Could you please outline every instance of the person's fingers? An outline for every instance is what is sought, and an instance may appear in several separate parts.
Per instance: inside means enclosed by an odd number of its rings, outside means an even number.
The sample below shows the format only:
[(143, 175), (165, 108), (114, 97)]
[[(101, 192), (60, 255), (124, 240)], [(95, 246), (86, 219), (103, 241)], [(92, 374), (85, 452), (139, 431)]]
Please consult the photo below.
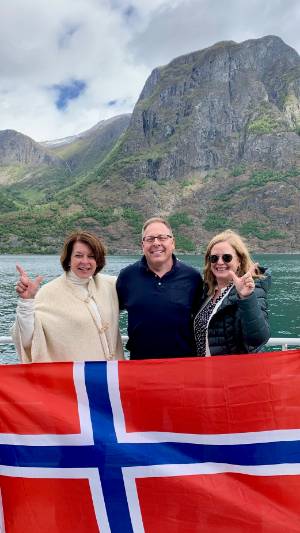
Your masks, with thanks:
[(257, 262), (253, 264), (252, 264), (249, 270), (249, 272), (251, 275), (252, 277), (255, 274), (257, 274), (259, 269), (259, 263)]
[(252, 277), (253, 276), (250, 276), (246, 278), (244, 284), (247, 289), (249, 289), (252, 293), (255, 287), (255, 283)]
[(19, 272), (20, 276), (27, 276), (28, 278), (27, 272), (23, 269), (24, 268), (20, 266), (22, 265), (16, 264), (16, 270)]
[(23, 292), (27, 290), (28, 289), (28, 285), (21, 284), (17, 284), (16, 286), (16, 290), (21, 291), (19, 292)]
[(16, 286), (24, 288), (28, 286), (28, 283), (23, 280), (20, 279), (16, 282)]
[(240, 279), (244, 282), (246, 282), (250, 280), (253, 280), (252, 273), (253, 273), (252, 270), (252, 266)]
[(240, 280), (240, 279), (233, 270), (229, 269), (229, 271), (228, 271), (231, 276), (233, 281), (235, 282), (239, 280)]
[(28, 287), (29, 283), (30, 283), (30, 279), (28, 276), (27, 272), (21, 266), (17, 264), (16, 266), (16, 270), (19, 272), (20, 276), (18, 282), (24, 284), (24, 287)]
[(35, 287), (39, 287), (39, 286), (43, 280), (43, 276), (37, 276), (34, 280), (34, 282), (33, 283)]

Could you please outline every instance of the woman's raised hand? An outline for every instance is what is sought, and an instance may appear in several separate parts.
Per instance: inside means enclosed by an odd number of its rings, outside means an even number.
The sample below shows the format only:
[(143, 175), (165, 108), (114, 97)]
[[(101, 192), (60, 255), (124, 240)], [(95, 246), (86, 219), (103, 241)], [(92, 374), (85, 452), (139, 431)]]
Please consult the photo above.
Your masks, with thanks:
[(255, 272), (256, 272), (258, 265), (258, 263), (254, 263), (251, 267), (248, 272), (241, 277), (238, 277), (231, 269), (230, 271), (231, 277), (232, 275), (232, 280), (240, 297), (244, 298), (248, 296), (253, 292), (255, 287), (255, 283), (253, 277), (252, 277)]
[(20, 275), (19, 279), (16, 284), (16, 291), (21, 298), (26, 299), (33, 299), (38, 291), (40, 287), (40, 283), (42, 282), (43, 278), (42, 276), (38, 276), (33, 280), (30, 279), (27, 273), (21, 266), (17, 264), (16, 269)]

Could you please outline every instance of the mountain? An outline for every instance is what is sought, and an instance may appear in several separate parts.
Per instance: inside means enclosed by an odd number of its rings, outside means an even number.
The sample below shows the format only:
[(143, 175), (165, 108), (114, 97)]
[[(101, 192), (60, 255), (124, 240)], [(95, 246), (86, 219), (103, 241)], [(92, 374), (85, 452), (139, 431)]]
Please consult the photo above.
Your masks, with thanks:
[(0, 133), (0, 183), (5, 184), (14, 181), (19, 177), (30, 176), (38, 169), (39, 173), (43, 169), (61, 169), (65, 168), (65, 163), (59, 158), (50, 152), (45, 148), (27, 136), (13, 130), (2, 130)]
[[(118, 171), (128, 179), (149, 177), (155, 180), (179, 178), (195, 171), (208, 171), (223, 167), (230, 168), (240, 164), (251, 165), (258, 164), (278, 169), (296, 165), (299, 160), (300, 96), (300, 59), (298, 54), (277, 37), (271, 36), (256, 40), (250, 40), (240, 44), (232, 42), (221, 42), (207, 49), (177, 58), (168, 65), (154, 70), (146, 83), (133, 112), (130, 127), (118, 154)], [(128, 163), (128, 158), (137, 158), (132, 163)]]
[(236, 43), (231, 41), (218, 43), (211, 47), (176, 58), (167, 65), (154, 69), (146, 82), (131, 116), (119, 117), (100, 123), (81, 136), (43, 147), (67, 166), (68, 175), (63, 179), (50, 180), (45, 177), (30, 183), (31, 200), (39, 197), (41, 206), (31, 202), (30, 212), (24, 207), (24, 186), (21, 182), (0, 189), (0, 200), (5, 213), (0, 220), (8, 225), (12, 236), (0, 235), (0, 250), (56, 251), (66, 232), (75, 227), (85, 227), (102, 235), (108, 244), (110, 252), (133, 252), (137, 250), (142, 221), (149, 216), (160, 215), (167, 217), (175, 230), (178, 249), (186, 251), (201, 251), (213, 234), (227, 227), (237, 230), (246, 237), (253, 251), (300, 251), (299, 177), (300, 173), (300, 61), (298, 53), (276, 36), (268, 36), (260, 39)]
[(84, 171), (88, 171), (95, 166), (100, 164), (103, 159), (110, 151), (120, 136), (128, 127), (130, 120), (131, 114), (123, 114), (100, 122), (88, 130), (74, 137), (68, 138), (64, 140), (47, 143), (48, 149), (63, 159), (67, 164), (71, 172), (78, 173)]
[(8, 186), (0, 192), (0, 200), (2, 192), (8, 200), (2, 203), (2, 210), (9, 211), (15, 208), (22, 207), (29, 202), (33, 207), (36, 203), (43, 204), (52, 200), (55, 193), (68, 187), (92, 171), (94, 167), (98, 167), (103, 159), (110, 151), (120, 136), (127, 127), (130, 119), (130, 114), (125, 114), (102, 121), (86, 131), (71, 137), (38, 143), (27, 136), (12, 130), (0, 131), (0, 184)]

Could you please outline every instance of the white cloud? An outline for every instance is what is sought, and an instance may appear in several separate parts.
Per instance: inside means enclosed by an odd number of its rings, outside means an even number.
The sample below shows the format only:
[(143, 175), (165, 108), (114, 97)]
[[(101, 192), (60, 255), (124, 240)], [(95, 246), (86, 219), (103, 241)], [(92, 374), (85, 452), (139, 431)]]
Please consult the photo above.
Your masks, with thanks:
[[(168, 62), (178, 55), (209, 46), (220, 40), (233, 40), (240, 41), (269, 34), (277, 34), (298, 51), (300, 50), (300, 6), (298, 0), (226, 0), (138, 0), (128, 1), (122, 0), (50, 0), (11, 0), (2, 4), (0, 10), (0, 129), (15, 129), (38, 140), (51, 139), (70, 135), (91, 127), (98, 121), (120, 113), (131, 111), (148, 76), (154, 67)], [(49, 89), (55, 85), (68, 84), (73, 80), (83, 80), (86, 84), (86, 88), (77, 99), (70, 100), (64, 112), (55, 107), (56, 93)], [(116, 99), (116, 106), (107, 104)]]
[(137, 61), (142, 61), (152, 67), (166, 63), (176, 56), (201, 49), (223, 40), (232, 40), (238, 42), (271, 34), (279, 36), (288, 44), (300, 51), (300, 4), (298, 0), (231, 0), (183, 0), (179, 3), (161, 6), (153, 15), (149, 22), (147, 27), (132, 37), (131, 48)]

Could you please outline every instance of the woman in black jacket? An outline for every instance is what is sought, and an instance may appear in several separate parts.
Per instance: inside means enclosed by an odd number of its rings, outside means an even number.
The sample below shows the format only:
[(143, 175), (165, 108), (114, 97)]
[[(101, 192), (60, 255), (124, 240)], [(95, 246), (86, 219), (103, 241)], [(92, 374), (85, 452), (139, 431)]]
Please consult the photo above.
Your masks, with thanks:
[(267, 308), (267, 292), (271, 283), (270, 273), (253, 262), (246, 246), (241, 237), (231, 230), (226, 230), (213, 238), (208, 245), (205, 256), (204, 280), (206, 285), (203, 297), (200, 303), (200, 309), (194, 320), (194, 327), (197, 355), (202, 356), (247, 353), (256, 352), (266, 343), (270, 336)]

